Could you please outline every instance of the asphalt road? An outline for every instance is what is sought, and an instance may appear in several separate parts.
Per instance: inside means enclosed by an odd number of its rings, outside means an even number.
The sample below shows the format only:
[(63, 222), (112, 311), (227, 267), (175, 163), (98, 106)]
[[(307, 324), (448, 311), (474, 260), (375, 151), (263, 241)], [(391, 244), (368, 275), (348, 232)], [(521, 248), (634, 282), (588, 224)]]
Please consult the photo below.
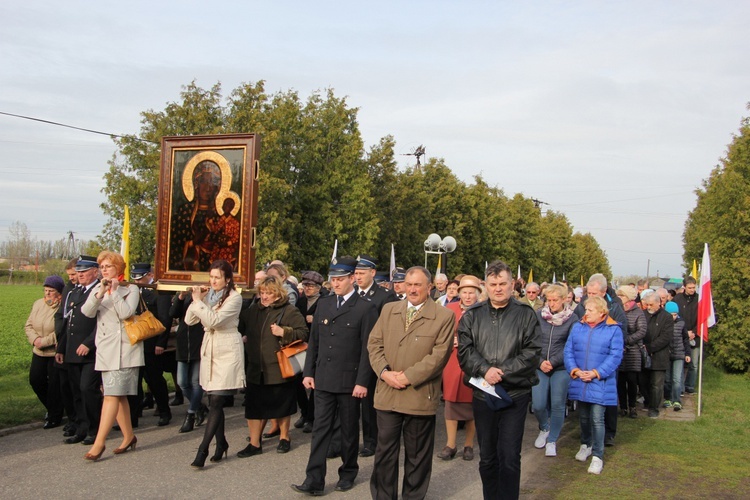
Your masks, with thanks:
[[(311, 436), (293, 428), (291, 433), (292, 449), (288, 454), (276, 454), (277, 438), (264, 440), (264, 454), (240, 460), (235, 454), (246, 445), (247, 428), (242, 406), (226, 409), (227, 438), (230, 446), (228, 459), (216, 464), (207, 461), (204, 470), (190, 467), (202, 437), (202, 427), (183, 435), (177, 432), (186, 409), (185, 405), (173, 408), (174, 419), (168, 427), (156, 427), (157, 418), (151, 416), (152, 410), (146, 410), (137, 431), (138, 443), (136, 451), (114, 456), (111, 451), (121, 443), (121, 433), (113, 431), (107, 441), (107, 450), (97, 463), (82, 459), (88, 448), (80, 444), (68, 445), (63, 443), (62, 427), (50, 430), (34, 429), (12, 433), (0, 438), (0, 498), (235, 498), (296, 499), (305, 497), (289, 488), (292, 483), (299, 484), (304, 480)], [(435, 458), (428, 499), (482, 498), (482, 490), (478, 471), (479, 449), (475, 444), (475, 460), (466, 462), (458, 457), (448, 462)], [(326, 493), (335, 497), (355, 499), (369, 498), (369, 482), (374, 458), (360, 458), (360, 471), (354, 488), (346, 493), (334, 492), (340, 458), (329, 460)], [(522, 457), (522, 489), (533, 489), (534, 471), (544, 459), (542, 451), (533, 449), (533, 442), (537, 434), (536, 419), (528, 414)], [(441, 405), (438, 413), (435, 447), (436, 454), (446, 444)], [(459, 431), (459, 443), (463, 442), (463, 431)]]

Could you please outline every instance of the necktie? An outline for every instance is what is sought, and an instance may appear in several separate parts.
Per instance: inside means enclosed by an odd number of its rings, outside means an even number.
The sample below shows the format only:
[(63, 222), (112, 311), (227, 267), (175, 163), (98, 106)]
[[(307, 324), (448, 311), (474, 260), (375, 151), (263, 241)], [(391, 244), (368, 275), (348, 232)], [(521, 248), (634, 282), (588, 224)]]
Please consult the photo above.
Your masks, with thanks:
[(365, 297), (365, 293), (364, 291), (360, 291), (359, 294), (361, 297)]
[(338, 303), (337, 304), (337, 309), (338, 309), (343, 305), (344, 301), (344, 297), (342, 296), (337, 296)]
[(408, 329), (408, 328), (413, 321), (417, 313), (417, 311), (416, 307), (410, 306), (407, 309), (407, 316), (405, 328)]

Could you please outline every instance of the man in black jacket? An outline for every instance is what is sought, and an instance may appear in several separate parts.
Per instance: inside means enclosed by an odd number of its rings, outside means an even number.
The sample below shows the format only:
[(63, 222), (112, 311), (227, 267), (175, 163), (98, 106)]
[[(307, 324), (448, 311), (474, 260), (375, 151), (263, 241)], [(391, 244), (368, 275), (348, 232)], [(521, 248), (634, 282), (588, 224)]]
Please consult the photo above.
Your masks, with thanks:
[(294, 490), (311, 495), (323, 494), (325, 485), (326, 459), (333, 434), (335, 417), (339, 417), (341, 428), (341, 455), (343, 464), (339, 469), (339, 480), (336, 486), (336, 491), (346, 491), (352, 488), (359, 469), (357, 461), (359, 434), (359, 401), (367, 395), (370, 382), (375, 376), (370, 366), (367, 348), (367, 343), (370, 332), (378, 318), (376, 305), (355, 293), (353, 273), (357, 262), (351, 257), (341, 257), (336, 263), (331, 265), (329, 272), (334, 294), (320, 299), (313, 319), (304, 371), (303, 384), (309, 389), (315, 389), (315, 415), (312, 440), (305, 481), (300, 485), (291, 485)]
[(75, 435), (68, 437), (64, 443), (71, 444), (82, 442), (86, 445), (93, 445), (98, 429), (102, 403), (101, 388), (101, 374), (95, 370), (95, 350), (96, 318), (89, 318), (80, 311), (98, 280), (99, 266), (95, 257), (81, 255), (75, 267), (79, 284), (65, 297), (61, 308), (63, 312), (62, 335), (58, 337), (55, 361), (60, 364), (65, 363), (75, 408), (76, 422)]
[[(152, 289), (140, 287), (141, 296), (149, 311), (165, 326), (165, 330), (162, 334), (143, 341), (145, 362), (145, 366), (141, 370), (142, 378), (145, 379), (156, 403), (159, 417), (157, 426), (164, 426), (170, 423), (172, 416), (169, 404), (169, 395), (166, 381), (163, 376), (164, 366), (161, 357), (165, 351), (172, 324), (172, 319), (169, 313), (171, 305), (171, 295), (163, 294), (158, 294)], [(143, 285), (149, 285), (153, 283), (154, 277), (150, 263), (138, 263), (131, 266), (130, 274), (135, 283)], [(133, 410), (139, 408), (140, 404), (134, 405), (131, 398), (131, 419), (136, 427), (138, 413)], [(143, 312), (139, 306), (138, 314)]]
[(684, 279), (684, 293), (676, 295), (674, 302), (679, 306), (679, 315), (685, 322), (685, 327), (688, 332), (692, 353), (685, 353), (690, 356), (691, 360), (687, 365), (687, 372), (684, 384), (684, 393), (692, 394), (695, 390), (695, 386), (697, 373), (698, 358), (700, 354), (696, 339), (696, 332), (698, 305), (698, 296), (696, 293), (696, 281), (693, 277), (689, 276)]
[(494, 410), (484, 398), (492, 398), (480, 390), (475, 388), (473, 406), (480, 451), (479, 473), (482, 479), (484, 498), (518, 498), (520, 490), (521, 452), (526, 413), (531, 397), (531, 389), (538, 381), (536, 370), (540, 363), (540, 347), (538, 343), (540, 327), (534, 310), (512, 298), (513, 282), (511, 269), (502, 261), (495, 261), (487, 267), (485, 281), (489, 300), (476, 305), (465, 312), (459, 323), (458, 332), (459, 339), (458, 352), (459, 363), (466, 376), (482, 378), (492, 386), (499, 384), (512, 399), (512, 404), (501, 409)]
[(666, 372), (670, 363), (670, 355), (669, 348), (674, 332), (674, 321), (671, 315), (661, 307), (661, 300), (658, 294), (652, 292), (641, 299), (646, 306), (647, 332), (643, 340), (646, 349), (651, 358), (651, 369), (647, 371), (649, 378), (648, 417), (653, 418), (658, 418), (661, 405), (663, 401)]

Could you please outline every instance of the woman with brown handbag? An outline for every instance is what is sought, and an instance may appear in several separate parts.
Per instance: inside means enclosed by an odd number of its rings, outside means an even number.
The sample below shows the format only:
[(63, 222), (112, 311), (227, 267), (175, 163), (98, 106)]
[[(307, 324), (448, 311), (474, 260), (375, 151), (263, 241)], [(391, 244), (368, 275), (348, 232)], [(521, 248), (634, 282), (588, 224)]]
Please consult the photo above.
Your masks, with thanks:
[(259, 300), (240, 314), (240, 330), (246, 338), (245, 348), (248, 356), (247, 376), (248, 384), (245, 394), (245, 416), (247, 420), (251, 443), (237, 454), (241, 458), (247, 457), (263, 453), (260, 440), (263, 426), (266, 419), (277, 419), (280, 439), (277, 449), (277, 453), (287, 453), (290, 449), (289, 432), (291, 417), (297, 410), (295, 377), (283, 378), (276, 353), (280, 348), (298, 340), (306, 341), (308, 336), (307, 325), (303, 316), (295, 306), (289, 303), (287, 293), (279, 277), (268, 276), (258, 286)]

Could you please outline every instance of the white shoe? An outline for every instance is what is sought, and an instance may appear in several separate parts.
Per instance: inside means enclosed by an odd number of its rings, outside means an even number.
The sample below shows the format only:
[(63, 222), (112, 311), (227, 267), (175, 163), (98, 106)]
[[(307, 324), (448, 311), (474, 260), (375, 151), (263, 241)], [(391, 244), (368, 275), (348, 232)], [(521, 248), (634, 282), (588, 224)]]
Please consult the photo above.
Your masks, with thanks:
[(549, 431), (540, 431), (539, 435), (535, 441), (534, 445), (537, 449), (541, 449), (545, 447), (548, 435), (549, 435)]
[(547, 457), (555, 457), (557, 456), (556, 451), (556, 443), (554, 442), (550, 442), (546, 444), (545, 455)]
[(592, 448), (587, 446), (588, 445), (581, 445), (579, 450), (575, 456), (575, 459), (579, 461), (583, 462), (587, 461), (588, 457), (591, 456), (592, 452)]
[(591, 463), (588, 469), (588, 472), (593, 474), (597, 474), (597, 475), (601, 473), (603, 466), (603, 460), (597, 457), (592, 457)]

